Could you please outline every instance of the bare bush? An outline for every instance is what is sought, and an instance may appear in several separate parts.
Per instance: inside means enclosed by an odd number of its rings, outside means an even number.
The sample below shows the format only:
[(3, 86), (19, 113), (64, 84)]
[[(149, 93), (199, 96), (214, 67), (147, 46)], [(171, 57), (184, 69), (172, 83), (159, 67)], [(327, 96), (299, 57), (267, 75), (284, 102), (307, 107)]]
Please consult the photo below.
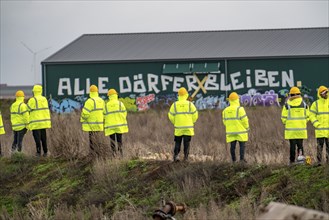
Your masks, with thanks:
[(101, 186), (105, 187), (112, 186), (113, 186), (118, 183), (122, 182), (123, 177), (121, 176), (120, 169), (121, 164), (119, 160), (103, 160), (99, 159), (97, 160), (96, 160), (93, 166), (92, 176), (94, 181)]
[(51, 147), (50, 151), (52, 156), (57, 157), (61, 157), (65, 158), (72, 157), (77, 157), (81, 154), (86, 154), (86, 150), (84, 147), (88, 142), (88, 135), (82, 132), (81, 127), (79, 120), (79, 116), (75, 113), (71, 113), (73, 114), (52, 115), (53, 121), (51, 129), (49, 129), (48, 136), (49, 144)]
[(29, 213), (32, 219), (38, 220), (49, 219), (50, 217), (50, 207), (49, 203), (50, 199), (46, 199), (42, 200), (32, 201), (27, 204), (27, 207), (29, 211)]

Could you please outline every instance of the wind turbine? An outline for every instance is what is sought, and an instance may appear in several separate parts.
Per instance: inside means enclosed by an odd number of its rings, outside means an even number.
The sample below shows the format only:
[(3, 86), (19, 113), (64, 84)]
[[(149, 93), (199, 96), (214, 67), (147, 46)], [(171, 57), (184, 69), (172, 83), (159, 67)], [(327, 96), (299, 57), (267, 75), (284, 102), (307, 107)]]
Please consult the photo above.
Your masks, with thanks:
[(34, 84), (36, 84), (37, 80), (37, 74), (35, 66), (36, 66), (36, 58), (37, 54), (42, 52), (50, 48), (51, 47), (47, 47), (37, 51), (33, 51), (30, 47), (28, 47), (22, 40), (21, 43), (33, 56), (33, 63), (32, 68), (34, 76)]

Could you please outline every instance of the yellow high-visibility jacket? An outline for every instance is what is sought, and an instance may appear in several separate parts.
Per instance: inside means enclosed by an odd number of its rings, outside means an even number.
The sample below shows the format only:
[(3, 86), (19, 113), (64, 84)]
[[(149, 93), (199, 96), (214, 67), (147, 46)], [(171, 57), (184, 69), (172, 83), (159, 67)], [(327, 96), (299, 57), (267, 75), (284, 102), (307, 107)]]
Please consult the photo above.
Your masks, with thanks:
[(319, 91), (318, 92), (318, 100), (312, 103), (310, 110), (310, 120), (313, 125), (315, 128), (315, 134), (316, 138), (329, 138), (329, 98), (325, 99), (320, 96)]
[(90, 98), (87, 99), (82, 110), (81, 115), (80, 122), (82, 122), (82, 130), (85, 131), (103, 131), (104, 129), (104, 121), (103, 123), (104, 118), (103, 113), (104, 105), (104, 101), (103, 99), (99, 97), (98, 92), (90, 92)]
[(226, 142), (228, 143), (236, 140), (239, 141), (244, 142), (248, 141), (249, 121), (244, 108), (240, 106), (239, 98), (238, 100), (230, 101), (230, 106), (227, 107), (223, 110), (222, 115), (223, 124), (225, 125), (226, 131)]
[(188, 93), (187, 95), (181, 96), (178, 97), (178, 101), (174, 102), (171, 106), (169, 111), (168, 114), (169, 119), (174, 126), (175, 128), (174, 136), (180, 136), (184, 135), (193, 136), (194, 134), (194, 125), (198, 118), (198, 112), (194, 104), (191, 102), (187, 100), (188, 96)]
[(25, 128), (29, 129), (29, 116), (28, 107), (24, 102), (24, 97), (16, 97), (16, 101), (11, 105), (10, 109), (12, 129), (14, 131), (19, 131), (24, 129)]
[(309, 111), (308, 107), (301, 97), (300, 96), (296, 96), (289, 99), (285, 105), (282, 110), (281, 117), (282, 122), (285, 126), (285, 134), (284, 132), (285, 139), (307, 139), (307, 122), (309, 119)]
[(118, 94), (114, 94), (109, 96), (109, 100), (105, 105), (104, 112), (103, 110), (104, 116), (104, 126), (105, 136), (108, 136), (115, 133), (120, 133), (118, 134), (127, 133), (128, 131), (128, 125), (126, 117), (127, 117), (127, 113), (126, 109), (124, 105), (121, 101), (118, 100)]
[(1, 111), (0, 112), (0, 135), (3, 134), (5, 134), (5, 132), (2, 118)]
[(30, 113), (30, 118), (29, 129), (31, 130), (44, 129), (51, 128), (51, 118), (47, 99), (43, 96), (42, 95), (42, 91), (40, 90), (36, 91), (33, 91), (34, 95), (34, 97), (30, 98), (27, 103), (28, 109)]

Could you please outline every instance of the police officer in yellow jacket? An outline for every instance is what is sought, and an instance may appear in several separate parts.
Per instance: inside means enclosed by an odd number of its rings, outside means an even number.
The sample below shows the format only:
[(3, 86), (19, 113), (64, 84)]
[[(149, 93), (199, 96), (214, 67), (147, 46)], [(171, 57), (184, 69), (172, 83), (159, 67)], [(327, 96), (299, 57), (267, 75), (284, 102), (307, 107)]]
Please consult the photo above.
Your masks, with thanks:
[(174, 161), (178, 161), (178, 155), (180, 151), (182, 140), (184, 147), (184, 161), (188, 160), (189, 151), (190, 143), (192, 136), (194, 136), (194, 125), (198, 118), (198, 112), (194, 104), (186, 99), (188, 98), (188, 91), (183, 87), (178, 90), (178, 100), (172, 104), (168, 113), (168, 116), (175, 129), (174, 135), (175, 135), (174, 142), (175, 140), (174, 155)]
[(117, 143), (118, 151), (120, 152), (121, 156), (123, 156), (122, 145), (122, 134), (128, 132), (127, 113), (126, 109), (124, 105), (121, 101), (118, 100), (118, 94), (116, 90), (114, 89), (109, 89), (108, 94), (109, 100), (105, 105), (104, 112), (103, 110), (104, 116), (104, 126), (105, 136), (110, 136), (112, 152), (114, 157), (116, 154), (116, 141)]
[[(6, 134), (5, 133), (5, 131), (3, 123), (1, 111), (0, 112), (0, 135)], [(0, 156), (2, 156), (1, 143), (1, 139), (0, 142)]]
[(27, 106), (30, 113), (30, 117), (29, 130), (32, 130), (33, 136), (36, 144), (36, 148), (37, 152), (36, 155), (39, 156), (41, 155), (41, 145), (42, 143), (43, 152), (43, 156), (47, 156), (48, 151), (47, 142), (47, 138), (46, 129), (51, 128), (51, 119), (49, 107), (47, 99), (43, 96), (42, 95), (42, 86), (40, 85), (34, 85), (33, 90), (32, 89), (33, 93), (34, 96), (28, 100)]
[(16, 151), (17, 149), (20, 153), (22, 149), (22, 144), (25, 133), (26, 134), (29, 123), (29, 114), (27, 105), (24, 102), (24, 92), (20, 90), (19, 89), (16, 93), (16, 101), (11, 105), (10, 110), (12, 129), (14, 132), (14, 140), (12, 146), (12, 152)]
[(302, 99), (300, 90), (296, 87), (292, 87), (289, 93), (290, 97), (285, 105), (282, 110), (281, 118), (282, 122), (285, 126), (285, 130), (284, 135), (285, 139), (288, 139), (290, 143), (290, 164), (295, 162), (296, 154), (296, 144), (299, 153), (301, 153), (304, 157), (303, 139), (307, 139), (307, 122), (309, 119), (309, 110), (307, 105)]
[(84, 106), (81, 113), (80, 121), (82, 124), (82, 130), (88, 132), (89, 132), (89, 140), (90, 150), (91, 148), (93, 154), (94, 153), (99, 154), (96, 150), (97, 144), (96, 139), (97, 133), (98, 133), (104, 130), (104, 124), (103, 120), (104, 118), (103, 113), (104, 105), (104, 101), (103, 99), (99, 97), (98, 90), (97, 86), (93, 85), (91, 85), (89, 91), (90, 89), (90, 95), (89, 93), (90, 98), (88, 98), (84, 104)]
[(317, 141), (317, 159), (320, 164), (322, 159), (322, 154), (324, 143), (326, 144), (326, 162), (329, 163), (329, 145), (328, 141), (329, 137), (329, 105), (328, 92), (328, 88), (324, 86), (320, 86), (317, 93), (318, 95), (318, 100), (312, 103), (310, 110), (310, 120), (313, 125), (315, 128), (315, 134)]
[(246, 162), (244, 157), (245, 151), (245, 144), (248, 140), (249, 121), (244, 108), (240, 106), (239, 96), (236, 92), (232, 92), (229, 96), (229, 101), (230, 105), (223, 110), (222, 115), (223, 124), (225, 125), (226, 133), (226, 142), (230, 144), (230, 148), (231, 158), (234, 163), (236, 161), (236, 157), (235, 153), (236, 143), (239, 142), (240, 150), (240, 162)]

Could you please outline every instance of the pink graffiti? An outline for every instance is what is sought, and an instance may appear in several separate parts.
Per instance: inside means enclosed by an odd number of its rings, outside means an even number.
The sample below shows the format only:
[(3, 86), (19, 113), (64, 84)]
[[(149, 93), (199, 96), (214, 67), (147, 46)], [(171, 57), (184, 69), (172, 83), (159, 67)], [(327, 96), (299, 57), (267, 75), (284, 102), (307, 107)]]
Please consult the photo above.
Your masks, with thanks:
[(136, 103), (138, 108), (138, 111), (141, 111), (146, 110), (150, 108), (148, 104), (149, 103), (155, 100), (155, 94), (150, 94), (146, 96), (137, 97), (136, 99)]

